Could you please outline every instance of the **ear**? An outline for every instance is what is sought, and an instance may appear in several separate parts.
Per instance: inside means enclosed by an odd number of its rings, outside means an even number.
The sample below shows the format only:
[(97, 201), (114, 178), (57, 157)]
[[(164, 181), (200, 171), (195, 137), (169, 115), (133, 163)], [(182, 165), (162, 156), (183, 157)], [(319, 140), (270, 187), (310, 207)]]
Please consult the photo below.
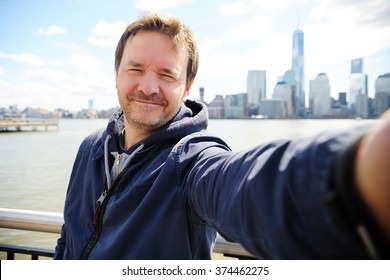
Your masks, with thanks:
[(187, 84), (186, 89), (183, 95), (183, 101), (186, 101), (190, 92), (192, 86), (194, 81), (194, 79), (192, 79), (188, 85)]

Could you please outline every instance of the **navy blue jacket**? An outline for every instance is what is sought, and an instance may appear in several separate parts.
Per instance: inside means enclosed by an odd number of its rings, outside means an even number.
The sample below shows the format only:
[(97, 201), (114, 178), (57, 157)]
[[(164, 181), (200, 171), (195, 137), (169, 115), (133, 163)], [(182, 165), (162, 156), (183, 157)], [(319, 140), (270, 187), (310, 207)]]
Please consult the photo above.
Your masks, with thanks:
[[(162, 128), (125, 152), (130, 155), (129, 163), (113, 182), (100, 206), (95, 203), (107, 187), (104, 157), (104, 143), (109, 134), (110, 139), (106, 148), (109, 152), (120, 151), (118, 136), (124, 127), (122, 113), (118, 110), (111, 118), (106, 129), (98, 131), (85, 139), (79, 148), (70, 179), (64, 210), (64, 226), (56, 248), (55, 259), (210, 259), (217, 231), (226, 239), (242, 244), (247, 250), (260, 258), (273, 259), (352, 259), (368, 257), (359, 242), (349, 231), (339, 227), (323, 200), (330, 187), (332, 167), (340, 149), (347, 143), (356, 132), (322, 134), (311, 138), (275, 141), (262, 144), (247, 151), (232, 152), (224, 141), (205, 132), (207, 125), (207, 109), (201, 104), (188, 100), (174, 118)], [(109, 154), (109, 165), (113, 164), (113, 157)]]

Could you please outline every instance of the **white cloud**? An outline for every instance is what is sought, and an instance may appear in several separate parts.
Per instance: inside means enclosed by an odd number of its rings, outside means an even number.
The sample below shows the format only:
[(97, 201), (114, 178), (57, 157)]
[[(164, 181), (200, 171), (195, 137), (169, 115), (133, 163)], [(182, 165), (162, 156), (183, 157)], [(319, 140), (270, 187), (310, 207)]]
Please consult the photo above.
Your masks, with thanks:
[[(115, 80), (113, 71), (108, 71), (103, 67), (96, 67), (99, 60), (79, 54), (74, 54), (70, 59), (64, 60), (64, 64), (59, 68), (39, 67), (22, 72), (20, 82), (15, 84), (10, 84), (0, 78), (0, 104), (12, 104), (17, 103), (20, 108), (29, 107), (41, 107), (53, 110), (57, 108), (61, 108), (75, 110), (86, 108), (88, 99), (92, 99), (96, 100), (96, 104), (101, 104), (101, 108), (105, 109), (111, 107), (117, 106), (117, 102), (115, 86)], [(75, 63), (79, 60), (80, 64)]]
[[(373, 29), (356, 25), (353, 21), (347, 22), (343, 18), (326, 21), (320, 24), (311, 26), (305, 30), (305, 42), (306, 80), (314, 79), (317, 74), (321, 72), (327, 73), (329, 77), (333, 93), (335, 94), (340, 91), (348, 91), (349, 71), (350, 60), (356, 58), (364, 58), (364, 69), (368, 62), (367, 58), (376, 53), (389, 48), (390, 44), (390, 29)], [(376, 78), (372, 74), (369, 79), (371, 83)], [(369, 91), (373, 90), (369, 85)], [(330, 33), (329, 30), (335, 30)]]
[(344, 16), (344, 19), (350, 20), (349, 16), (353, 16), (354, 21), (359, 25), (368, 25), (371, 27), (384, 27), (390, 25), (390, 19), (389, 15), (390, 11), (390, 2), (387, 0), (363, 0), (359, 1), (353, 0), (320, 0), (318, 6), (314, 9), (310, 15), (312, 19), (320, 20), (324, 19)]
[[(320, 5), (313, 9), (310, 15), (316, 22), (305, 29), (305, 49), (309, 50), (305, 58), (311, 65), (335, 66), (347, 62), (353, 58), (364, 57), (384, 50), (390, 47), (390, 25), (383, 26), (373, 22), (362, 21), (365, 15), (379, 11), (376, 7), (381, 1), (384, 8), (390, 6), (388, 1), (377, 0), (371, 1), (362, 1), (342, 0), (340, 1), (328, 0), (326, 1), (320, 1)], [(378, 27), (373, 28), (376, 24)], [(383, 18), (378, 22), (382, 22)]]
[(64, 62), (60, 59), (54, 59), (56, 60), (48, 61), (47, 63), (48, 65), (53, 66), (58, 66), (56, 67), (60, 66), (63, 66), (64, 64)]
[(273, 25), (271, 17), (264, 15), (266, 16), (257, 16), (249, 17), (242, 21), (241, 21), (228, 30), (227, 34), (230, 41), (236, 42), (253, 41), (253, 40), (258, 41), (262, 39), (268, 38), (270, 36), (274, 36), (277, 34), (267, 34), (268, 30), (267, 26)]
[(152, 0), (136, 0), (134, 4), (135, 7), (140, 10), (153, 11), (160, 11), (167, 8), (175, 8), (180, 5), (184, 4), (188, 4), (194, 1), (192, 0), (158, 0), (160, 1)]
[(27, 76), (35, 81), (44, 80), (42, 81), (49, 82), (54, 82), (56, 83), (65, 81), (69, 79), (70, 77), (68, 73), (53, 70), (49, 68), (38, 68), (27, 71)]
[(127, 25), (123, 22), (119, 21), (116, 21), (110, 24), (103, 21), (99, 21), (99, 22), (92, 31), (87, 41), (92, 44), (100, 47), (109, 48), (115, 48), (119, 39)]
[(5, 72), (3, 68), (0, 66), (0, 76), (4, 75)]
[[(227, 4), (223, 4), (218, 7), (219, 13), (223, 15), (244, 15), (250, 12), (256, 11), (257, 17), (261, 17), (268, 14), (288, 8), (291, 4), (296, 4), (297, 0), (286, 0), (270, 1), (248, 0), (242, 0)], [(298, 2), (305, 2), (305, 0), (302, 0)]]
[[(298, 7), (297, 2), (297, 0), (268, 0), (264, 1), (252, 0), (253, 1), (249, 1), (257, 10), (262, 12), (263, 13), (268, 13), (286, 9), (287, 8), (292, 4), (296, 5), (293, 7)], [(295, 13), (295, 9), (290, 12)], [(303, 2), (301, 1), (300, 1), (298, 2)]]
[(93, 56), (88, 55), (84, 54), (73, 54), (69, 61), (66, 63), (74, 67), (79, 70), (96, 71), (99, 66), (103, 64), (99, 59)]
[(230, 4), (225, 4), (221, 5), (218, 7), (218, 11), (223, 15), (243, 15), (247, 13), (249, 8), (249, 6), (245, 3), (242, 1), (238, 1)]
[(65, 34), (67, 33), (67, 29), (66, 28), (55, 25), (52, 25), (46, 28), (39, 28), (37, 31), (38, 34), (41, 35), (48, 36), (60, 34)]
[(27, 53), (18, 54), (0, 53), (0, 58), (4, 58), (8, 59), (25, 64), (36, 66), (40, 66), (44, 64), (43, 60), (39, 57), (35, 55)]

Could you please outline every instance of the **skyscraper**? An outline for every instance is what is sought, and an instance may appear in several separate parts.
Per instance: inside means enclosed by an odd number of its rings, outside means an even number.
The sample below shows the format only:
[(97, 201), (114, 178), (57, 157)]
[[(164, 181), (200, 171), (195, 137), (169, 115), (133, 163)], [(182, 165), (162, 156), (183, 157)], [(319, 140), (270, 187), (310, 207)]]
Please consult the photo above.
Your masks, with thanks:
[(293, 114), (295, 117), (299, 115), (299, 106), (296, 104), (299, 104), (299, 97), (297, 93), (297, 80), (296, 73), (294, 70), (290, 69), (291, 70), (286, 71), (284, 75), (283, 76), (283, 81), (290, 85), (291, 89), (291, 98), (292, 110)]
[(294, 31), (293, 35), (292, 56), (292, 70), (294, 70), (296, 74), (297, 86), (297, 95), (300, 103), (296, 104), (300, 115), (303, 116), (305, 115), (305, 101), (304, 78), (304, 32), (298, 29)]
[[(367, 95), (367, 88), (368, 80), (367, 75), (363, 73), (363, 59), (361, 58), (357, 58), (359, 59), (355, 59), (351, 60), (351, 68), (349, 88), (350, 89), (349, 94), (349, 98), (348, 102), (350, 111), (352, 115), (353, 116), (357, 114), (358, 114), (359, 116), (360, 112), (357, 112), (356, 101), (358, 95)], [(362, 108), (362, 106), (358, 107)]]
[(95, 118), (96, 116), (96, 112), (94, 106), (94, 101), (93, 99), (89, 99), (88, 102), (88, 117), (91, 118)]
[(361, 58), (357, 58), (359, 59), (355, 59), (351, 60), (351, 73), (363, 73), (363, 59)]
[(311, 101), (313, 107), (311, 109), (313, 117), (325, 117), (330, 115), (331, 111), (331, 104), (330, 89), (329, 80), (328, 76), (324, 73), (320, 73), (314, 80), (310, 80), (310, 97)]
[(390, 109), (390, 73), (386, 73), (386, 74), (381, 75), (376, 79), (375, 84), (375, 112), (377, 116), (379, 116), (385, 112), (389, 107)]
[(205, 102), (204, 99), (204, 87), (200, 87), (199, 90), (199, 95), (200, 101), (204, 103)]
[(283, 105), (284, 110), (283, 115), (280, 117), (287, 118), (285, 117), (290, 118), (293, 116), (293, 111), (292, 100), (291, 95), (292, 97), (292, 87), (287, 83), (283, 81), (276, 83), (272, 96), (272, 99), (284, 100), (284, 107)]
[(252, 115), (257, 115), (261, 100), (266, 98), (266, 71), (264, 70), (250, 70), (248, 71), (247, 82), (248, 103), (249, 107), (251, 116)]

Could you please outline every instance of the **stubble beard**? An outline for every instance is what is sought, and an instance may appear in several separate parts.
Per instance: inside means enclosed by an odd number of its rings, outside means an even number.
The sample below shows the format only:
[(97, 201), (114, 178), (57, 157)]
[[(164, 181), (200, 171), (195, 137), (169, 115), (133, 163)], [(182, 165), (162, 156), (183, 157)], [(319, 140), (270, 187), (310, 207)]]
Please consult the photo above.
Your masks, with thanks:
[[(148, 96), (141, 93), (134, 94), (128, 94), (125, 101), (127, 106), (121, 105), (123, 112), (127, 122), (132, 126), (137, 129), (142, 130), (146, 132), (153, 132), (164, 125), (170, 120), (172, 119), (179, 109), (180, 106), (171, 110), (165, 111), (168, 107), (168, 102), (164, 99), (156, 95), (152, 95)], [(147, 105), (144, 106), (137, 104), (137, 110), (134, 110), (130, 104), (137, 102), (134, 100), (149, 100), (161, 105), (164, 110), (156, 116), (153, 108)]]
[(163, 114), (161, 114), (153, 118), (146, 118), (143, 114), (147, 115), (148, 113), (146, 109), (143, 113), (135, 112), (130, 108), (126, 108), (128, 109), (122, 109), (125, 117), (128, 123), (132, 126), (140, 130), (143, 130), (148, 132), (152, 132), (156, 130), (165, 124), (164, 119), (165, 119)]

